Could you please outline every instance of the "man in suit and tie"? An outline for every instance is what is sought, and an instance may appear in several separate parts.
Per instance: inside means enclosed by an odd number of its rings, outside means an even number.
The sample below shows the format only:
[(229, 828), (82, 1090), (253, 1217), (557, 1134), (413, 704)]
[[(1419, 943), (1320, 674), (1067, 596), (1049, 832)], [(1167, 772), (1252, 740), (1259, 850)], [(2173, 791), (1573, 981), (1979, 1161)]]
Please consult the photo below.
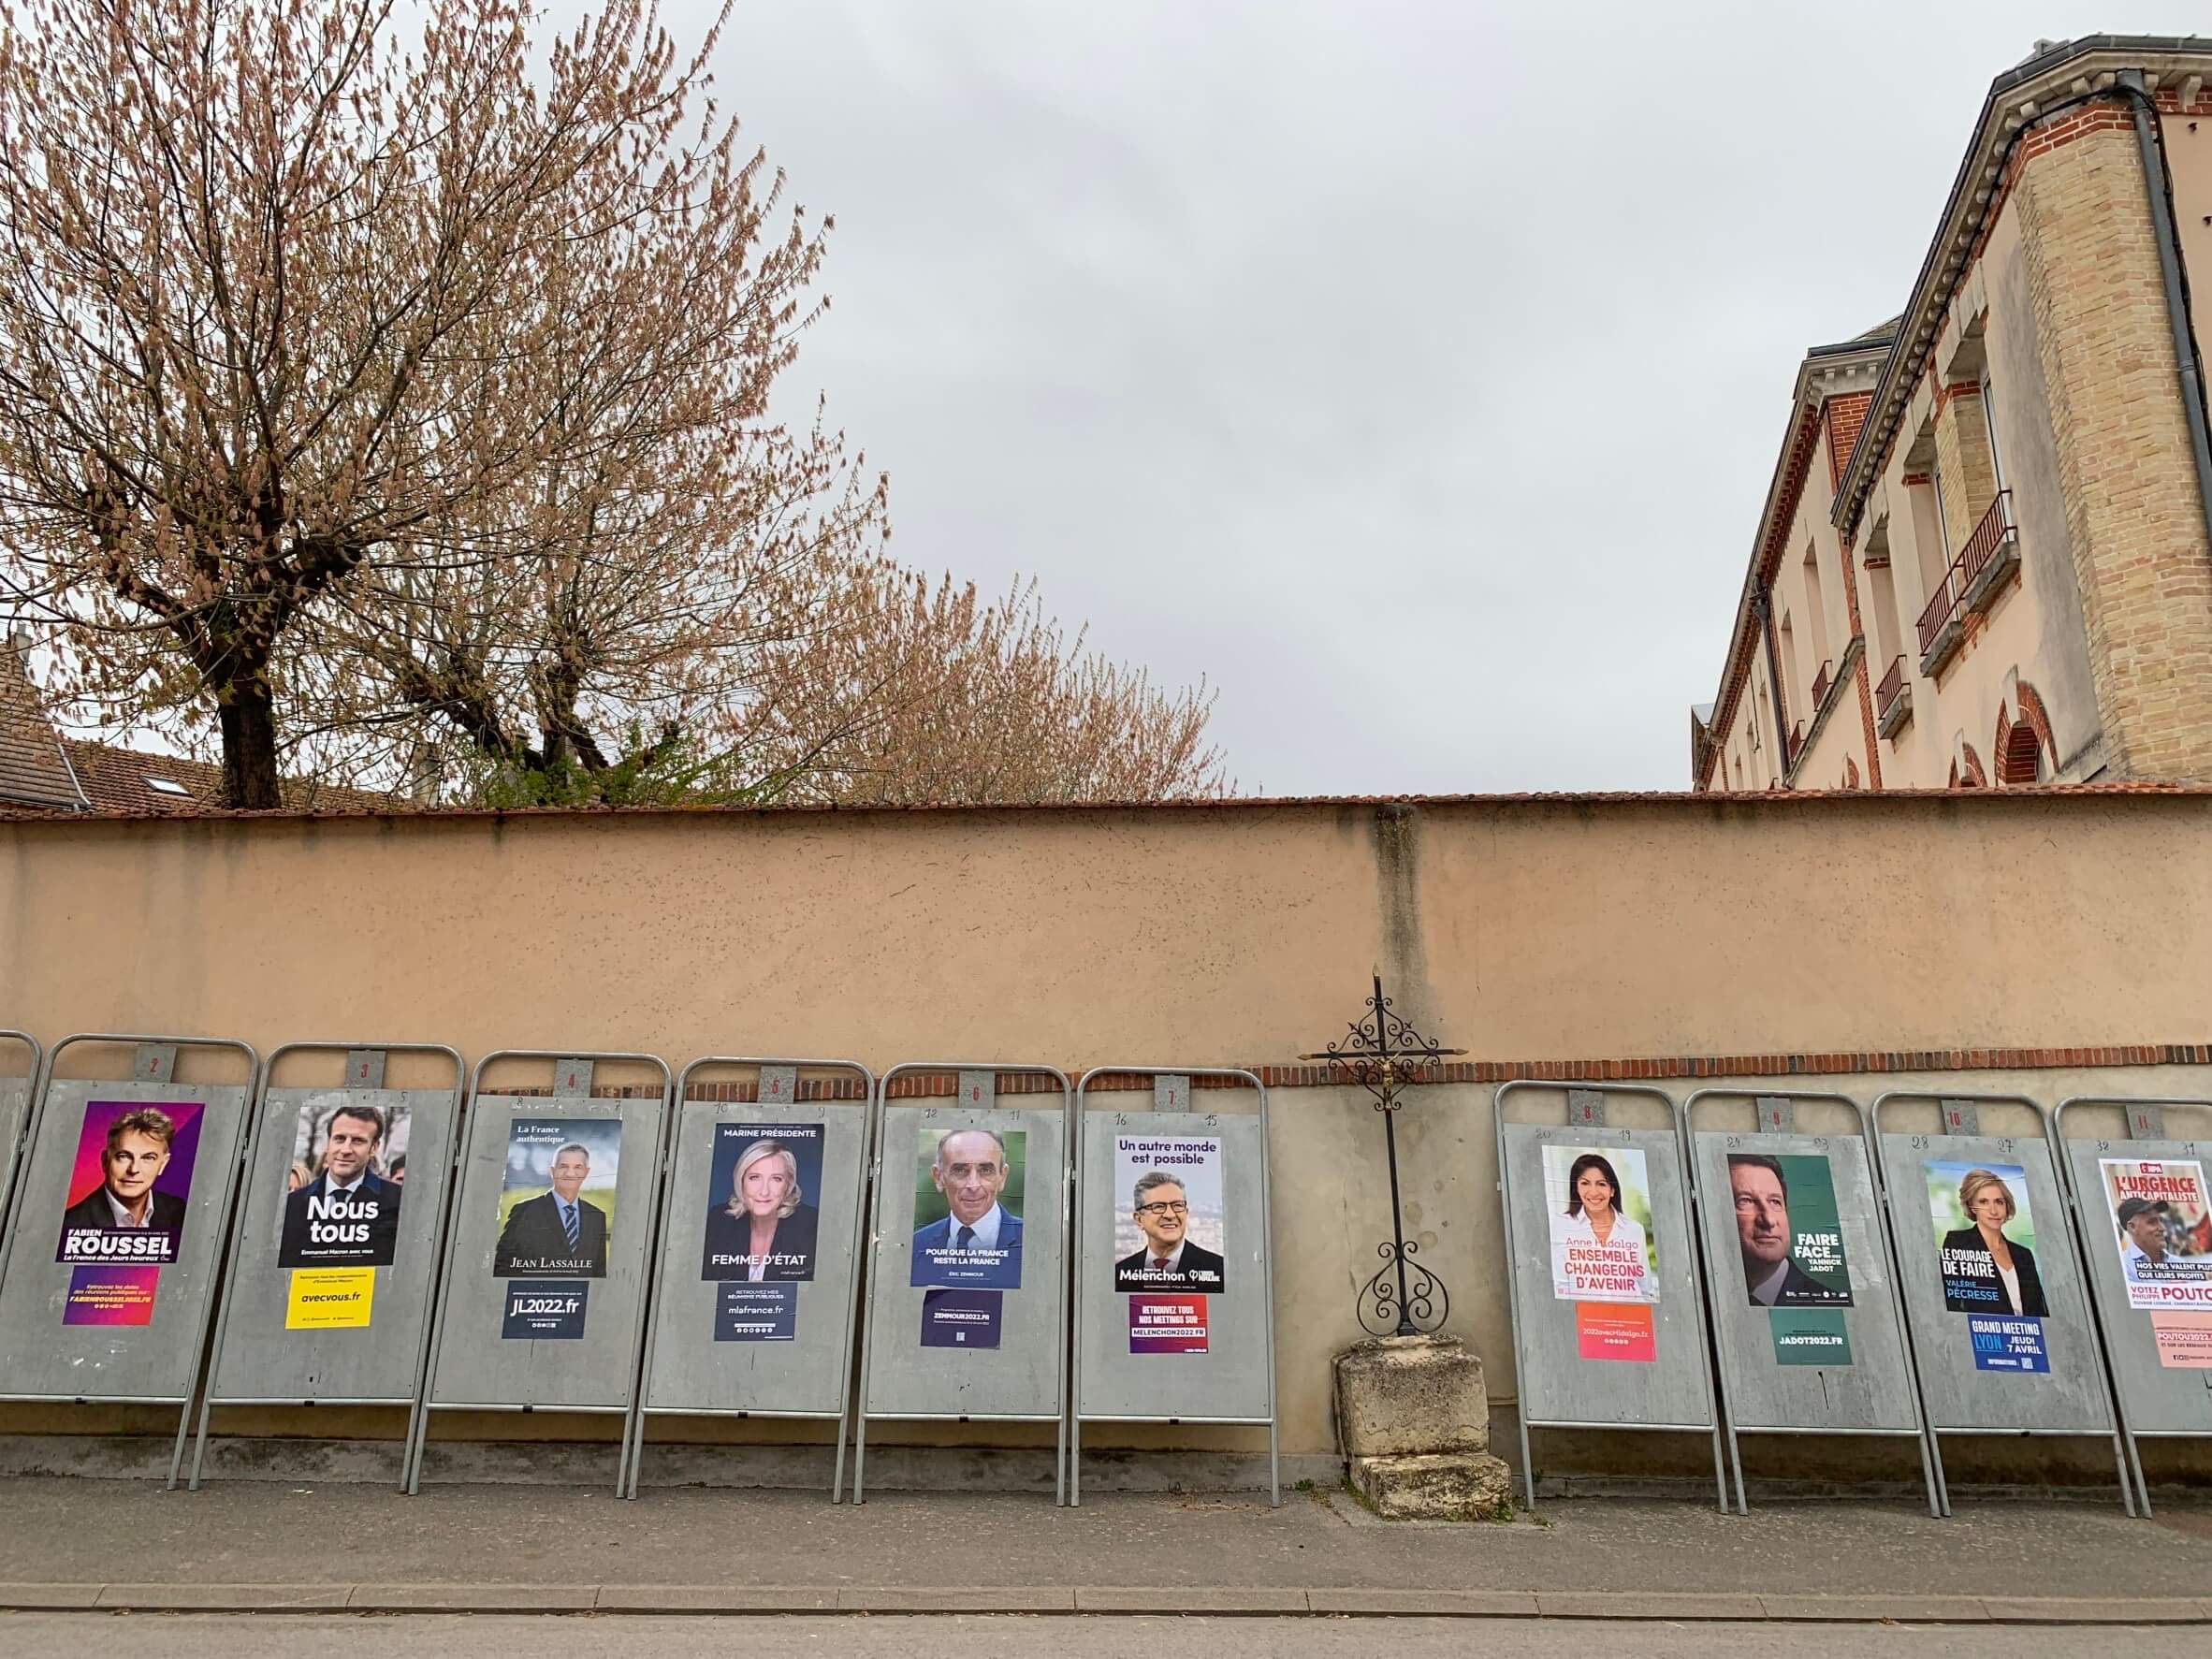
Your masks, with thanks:
[(1793, 1235), (1787, 1211), (1786, 1181), (1778, 1159), (1765, 1155), (1733, 1155), (1727, 1161), (1749, 1305), (1774, 1307), (1826, 1305), (1843, 1301), (1803, 1272), (1791, 1257)]
[(388, 1127), (380, 1108), (348, 1102), (334, 1113), (327, 1127), (322, 1169), (313, 1181), (288, 1194), (280, 1251), (281, 1266), (357, 1265), (389, 1266), (394, 1259), (401, 1193), (399, 1184), (378, 1177), (371, 1165)]
[(157, 1264), (175, 1261), (185, 1215), (184, 1199), (153, 1187), (170, 1159), (175, 1131), (174, 1119), (157, 1108), (144, 1107), (120, 1113), (108, 1127), (102, 1157), (103, 1184), (64, 1212), (62, 1260), (121, 1260)]
[(1217, 1294), (1225, 1289), (1225, 1259), (1190, 1242), (1186, 1236), (1188, 1205), (1184, 1186), (1171, 1173), (1156, 1169), (1141, 1175), (1133, 1186), (1133, 1215), (1144, 1239), (1143, 1247), (1115, 1263), (1115, 1290), (1183, 1290)]
[(550, 1170), (551, 1191), (514, 1206), (495, 1247), (494, 1274), (504, 1277), (605, 1277), (608, 1231), (606, 1213), (579, 1196), (590, 1171), (589, 1150), (574, 1142), (558, 1149)]
[(918, 1287), (973, 1287), (1006, 1289), (1020, 1288), (1023, 1222), (998, 1201), (1010, 1175), (1005, 1143), (990, 1129), (954, 1130), (940, 1138), (931, 1168), (932, 1182), (946, 1200), (949, 1215), (915, 1231), (912, 1244), (910, 1285)]

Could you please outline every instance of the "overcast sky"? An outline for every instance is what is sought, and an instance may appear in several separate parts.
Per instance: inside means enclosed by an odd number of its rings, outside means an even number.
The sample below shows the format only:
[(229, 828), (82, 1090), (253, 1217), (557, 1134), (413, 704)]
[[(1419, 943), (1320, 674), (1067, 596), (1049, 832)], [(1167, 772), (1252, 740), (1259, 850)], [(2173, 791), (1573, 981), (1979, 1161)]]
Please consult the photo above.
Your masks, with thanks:
[[(2044, 37), (2205, 28), (2205, 0), (1855, 0), (1855, 4), (1419, 4), (1412, 0), (741, 0), (718, 54), (718, 90), (813, 210), (836, 213), (826, 285), (835, 302), (793, 372), (891, 475), (897, 555), (1000, 589), (1016, 571), (1040, 576), (1047, 604), (1113, 655), (1220, 689), (1213, 727), (1244, 790), (1280, 793), (1686, 788), (1688, 705), (1710, 698), (1802, 349), (1855, 334), (1901, 310), (1989, 81)], [(706, 0), (673, 0), (677, 27), (712, 10)]]

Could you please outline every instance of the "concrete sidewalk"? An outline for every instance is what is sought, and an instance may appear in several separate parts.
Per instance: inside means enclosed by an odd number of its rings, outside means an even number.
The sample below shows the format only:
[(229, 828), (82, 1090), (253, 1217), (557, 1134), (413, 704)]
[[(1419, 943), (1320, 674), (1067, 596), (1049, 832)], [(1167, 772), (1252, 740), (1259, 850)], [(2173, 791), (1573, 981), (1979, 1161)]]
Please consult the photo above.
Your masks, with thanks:
[(22, 1477), (6, 1482), (7, 1525), (0, 1531), (0, 1608), (359, 1611), (662, 1611), (1420, 1613), (1494, 1617), (2099, 1623), (2212, 1622), (2212, 1511), (2198, 1506), (2145, 1521), (2090, 1504), (1986, 1504), (1935, 1521), (1905, 1502), (1776, 1505), (1736, 1519), (1683, 1504), (1590, 1499), (1549, 1505), (1535, 1521), (1463, 1525), (1384, 1523), (1333, 1493), (1289, 1494), (1279, 1511), (1247, 1499), (1103, 1494), (1072, 1510), (1029, 1496), (895, 1493), (855, 1508), (802, 1492), (663, 1490), (625, 1505), (600, 1492), (505, 1486), (429, 1488), (415, 1500), (370, 1487), (290, 1488), (252, 1481), (172, 1494), (140, 1482)]

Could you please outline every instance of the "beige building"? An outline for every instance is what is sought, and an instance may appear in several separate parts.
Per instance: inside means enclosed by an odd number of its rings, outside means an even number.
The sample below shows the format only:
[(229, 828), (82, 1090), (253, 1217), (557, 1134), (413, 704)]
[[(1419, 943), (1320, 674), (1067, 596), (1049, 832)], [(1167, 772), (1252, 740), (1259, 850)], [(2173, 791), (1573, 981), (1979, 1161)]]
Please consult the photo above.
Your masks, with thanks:
[(1973, 787), (2042, 781), (2212, 779), (2212, 445), (2207, 445), (2203, 352), (2212, 298), (2212, 40), (2100, 36), (2042, 48), (1993, 83), (1903, 313), (1861, 336), (1811, 350), (1799, 367), (1779, 459), (1759, 521), (1715, 700), (1692, 711), (1693, 783), (1699, 791)]

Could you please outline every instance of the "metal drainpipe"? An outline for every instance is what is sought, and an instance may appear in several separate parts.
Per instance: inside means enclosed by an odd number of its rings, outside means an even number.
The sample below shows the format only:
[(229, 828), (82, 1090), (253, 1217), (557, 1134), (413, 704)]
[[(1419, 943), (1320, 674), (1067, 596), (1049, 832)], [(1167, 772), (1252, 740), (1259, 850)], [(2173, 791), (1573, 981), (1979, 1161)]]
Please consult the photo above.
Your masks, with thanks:
[(2212, 539), (2212, 437), (2208, 437), (2203, 380), (2196, 350), (2188, 293), (2170, 201), (2171, 181), (2156, 127), (2157, 110), (2139, 70), (2126, 70), (2117, 77), (2117, 87), (2129, 96), (2144, 168), (2146, 186), (2161, 270), (2185, 410), (2208, 539)]
[(1770, 598), (1763, 585), (1755, 588), (1752, 596), (1752, 604), (1760, 624), (1771, 687), (1774, 692), (1772, 712), (1775, 720), (1782, 765), (1777, 769), (1786, 782), (1791, 761), (1788, 749), (1788, 729), (1782, 693), (1783, 682), (1772, 624)]

